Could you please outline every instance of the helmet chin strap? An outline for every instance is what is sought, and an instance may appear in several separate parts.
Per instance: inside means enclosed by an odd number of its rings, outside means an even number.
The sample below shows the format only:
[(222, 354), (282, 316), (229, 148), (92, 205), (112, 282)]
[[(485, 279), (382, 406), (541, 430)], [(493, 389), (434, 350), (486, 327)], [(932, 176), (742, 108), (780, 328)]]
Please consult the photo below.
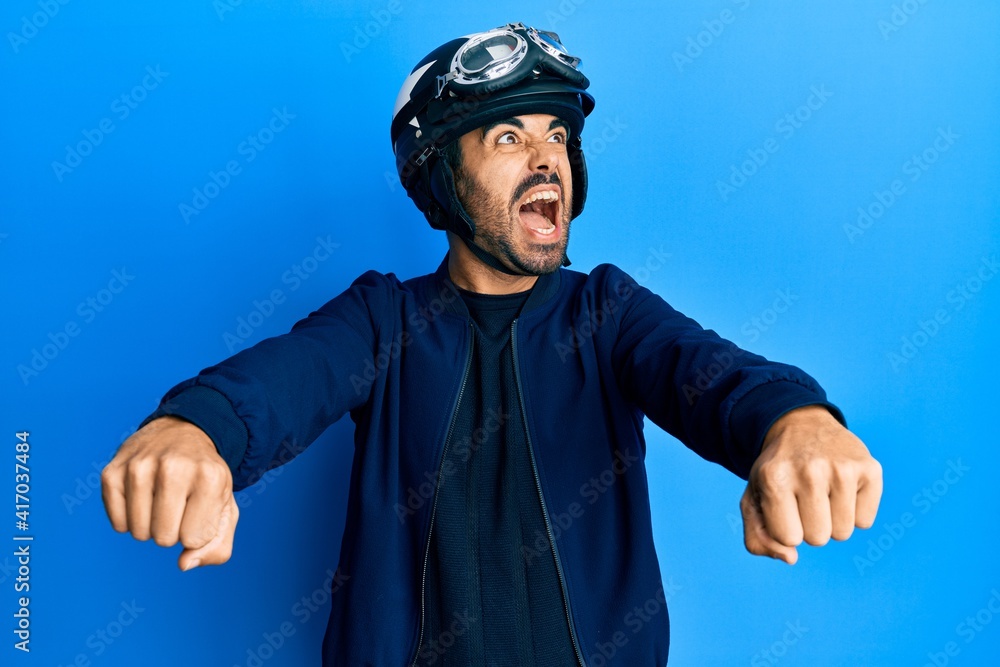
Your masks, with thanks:
[(492, 268), (507, 275), (518, 276), (530, 275), (514, 271), (507, 267), (494, 256), (463, 235), (461, 238), (472, 253), (481, 261)]
[[(538, 274), (526, 274), (513, 271), (506, 266), (494, 256), (465, 236), (461, 236), (462, 239), (473, 254), (484, 263), (494, 269), (505, 274), (515, 276), (536, 275)], [(564, 255), (562, 266), (569, 266), (571, 263), (568, 256)]]
[[(472, 253), (481, 261), (488, 266), (504, 274), (515, 276), (536, 275), (538, 274), (527, 274), (512, 270), (506, 266), (496, 257), (474, 242), (476, 225), (459, 200), (455, 185), (453, 172), (446, 160), (441, 160), (436, 167), (444, 177), (437, 182), (444, 186), (444, 197), (449, 203), (448, 208), (443, 212), (450, 222), (447, 227), (461, 238)], [(570, 266), (570, 259), (564, 254), (562, 266)]]

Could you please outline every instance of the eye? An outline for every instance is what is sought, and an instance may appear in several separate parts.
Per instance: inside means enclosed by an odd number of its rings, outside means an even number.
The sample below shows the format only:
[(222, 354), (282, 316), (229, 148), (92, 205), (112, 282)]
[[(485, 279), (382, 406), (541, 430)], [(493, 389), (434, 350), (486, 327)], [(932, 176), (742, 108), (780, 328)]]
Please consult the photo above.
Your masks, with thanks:
[(504, 144), (512, 144), (517, 142), (517, 138), (515, 133), (511, 131), (508, 131), (501, 134), (497, 139), (497, 143)]
[(566, 135), (563, 133), (558, 133), (551, 136), (548, 141), (552, 142), (561, 143), (566, 143)]

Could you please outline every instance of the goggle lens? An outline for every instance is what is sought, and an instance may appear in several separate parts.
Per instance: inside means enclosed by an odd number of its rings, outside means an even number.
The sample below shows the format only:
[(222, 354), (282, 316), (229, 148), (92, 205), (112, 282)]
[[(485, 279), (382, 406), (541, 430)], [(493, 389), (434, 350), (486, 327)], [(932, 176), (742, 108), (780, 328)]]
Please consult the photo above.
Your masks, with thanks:
[(570, 55), (556, 33), (549, 31), (538, 30), (534, 28), (528, 28), (528, 34), (531, 39), (545, 51), (575, 69), (582, 63), (581, 59)]
[(452, 85), (452, 93), (456, 88), (468, 94), (479, 86), (488, 86), (494, 91), (506, 76), (514, 76), (521, 80), (532, 71), (538, 72), (538, 66), (547, 58), (550, 64), (576, 71), (561, 74), (572, 81), (576, 76), (584, 80), (578, 69), (580, 59), (570, 55), (555, 32), (542, 31), (516, 23), (474, 35), (460, 48), (453, 58), (450, 72), (438, 76), (435, 97), (441, 98), (448, 87)]
[(558, 35), (548, 31), (537, 31), (537, 34), (540, 39), (545, 42), (553, 48), (568, 56), (568, 52), (563, 44), (559, 40)]
[(518, 41), (516, 37), (510, 34), (503, 34), (493, 36), (466, 49), (460, 58), (460, 66), (465, 74), (477, 74), (490, 67), (498, 65), (511, 58), (518, 48)]

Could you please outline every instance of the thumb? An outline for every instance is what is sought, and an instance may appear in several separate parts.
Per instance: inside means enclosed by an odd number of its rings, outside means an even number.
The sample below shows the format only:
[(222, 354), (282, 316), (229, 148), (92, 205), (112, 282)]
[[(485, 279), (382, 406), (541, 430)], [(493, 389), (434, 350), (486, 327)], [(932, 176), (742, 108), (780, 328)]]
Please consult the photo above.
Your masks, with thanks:
[(227, 562), (231, 556), (233, 547), (236, 526), (240, 512), (232, 494), (223, 508), (219, 521), (217, 533), (207, 544), (196, 549), (185, 548), (179, 556), (178, 565), (183, 572), (203, 565), (218, 565)]
[(794, 565), (797, 561), (798, 556), (796, 548), (786, 546), (775, 540), (767, 530), (762, 512), (758, 501), (754, 499), (749, 483), (740, 502), (743, 519), (745, 548), (752, 554), (766, 556), (785, 561), (790, 565)]

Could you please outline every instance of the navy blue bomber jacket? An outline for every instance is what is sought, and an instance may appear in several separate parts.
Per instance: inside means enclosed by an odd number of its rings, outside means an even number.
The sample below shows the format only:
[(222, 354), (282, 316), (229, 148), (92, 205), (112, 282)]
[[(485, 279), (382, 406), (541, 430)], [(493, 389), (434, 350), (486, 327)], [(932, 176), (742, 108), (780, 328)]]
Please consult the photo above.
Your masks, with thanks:
[[(746, 479), (769, 426), (786, 411), (809, 404), (823, 404), (844, 422), (817, 382), (802, 370), (747, 352), (683, 315), (617, 267), (604, 263), (588, 274), (566, 269), (540, 276), (512, 330), (516, 372), (536, 480), (555, 553), (575, 650), (581, 664), (666, 665), (669, 640), (667, 612), (636, 619), (633, 610), (664, 594), (653, 538), (645, 466), (644, 416), (702, 456)], [(404, 281), (372, 270), (284, 335), (261, 341), (171, 389), (154, 415), (175, 414), (205, 429), (232, 470), (236, 491), (251, 485), (270, 468), (288, 461), (348, 411), (355, 424), (355, 448), (339, 570), (351, 577), (335, 592), (323, 647), (323, 666), (409, 666), (427, 641), (421, 634), (427, 549), (437, 484), (447, 483), (441, 461), (471, 358), (472, 322), (448, 272), (447, 255), (435, 273)], [(569, 515), (573, 523), (552, 533), (551, 517)], [(616, 646), (610, 661), (598, 647)], [(605, 481), (597, 492), (591, 479)]]

